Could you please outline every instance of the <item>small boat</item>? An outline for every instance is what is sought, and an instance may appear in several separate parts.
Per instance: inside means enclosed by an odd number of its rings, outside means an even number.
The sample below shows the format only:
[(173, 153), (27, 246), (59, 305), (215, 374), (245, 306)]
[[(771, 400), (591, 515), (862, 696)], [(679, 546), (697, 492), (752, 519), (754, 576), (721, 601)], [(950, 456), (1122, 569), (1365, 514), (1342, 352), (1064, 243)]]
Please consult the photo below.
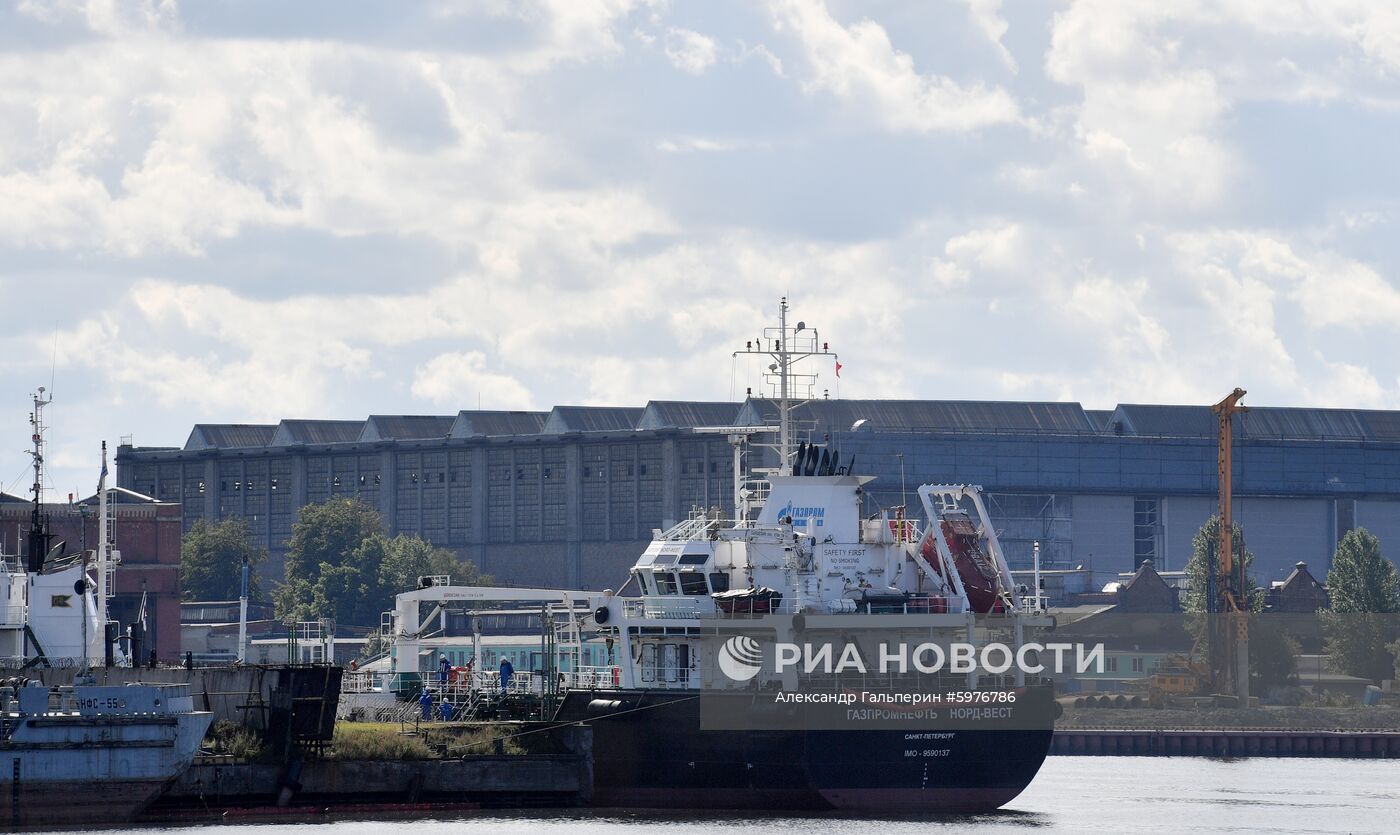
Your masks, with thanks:
[(213, 718), (212, 713), (194, 710), (188, 684), (134, 684), (123, 686), (79, 686), (48, 688), (39, 682), (16, 677), (0, 682), (0, 772), (0, 819), (12, 830), (128, 822), (189, 767)]

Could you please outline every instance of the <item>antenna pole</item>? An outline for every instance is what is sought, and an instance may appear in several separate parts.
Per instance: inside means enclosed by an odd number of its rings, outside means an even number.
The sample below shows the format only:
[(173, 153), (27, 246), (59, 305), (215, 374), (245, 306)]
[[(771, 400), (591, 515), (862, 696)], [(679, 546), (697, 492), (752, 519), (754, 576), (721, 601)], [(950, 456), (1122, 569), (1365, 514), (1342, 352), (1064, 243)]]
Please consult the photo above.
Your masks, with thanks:
[(102, 468), (98, 486), (99, 500), (99, 522), (97, 556), (97, 606), (99, 622), (103, 625), (105, 642), (105, 633), (108, 616), (107, 596), (108, 592), (108, 573), (110, 562), (110, 553), (109, 534), (110, 530), (109, 507), (109, 498), (107, 484), (107, 451), (106, 442), (102, 441)]
[(780, 321), (777, 359), (779, 367), (780, 387), (779, 405), (780, 443), (779, 454), (782, 467), (791, 466), (791, 449), (789, 403), (789, 361), (787, 349), (787, 332), (786, 317), (788, 309), (787, 298), (783, 296), (780, 303)]
[(246, 554), (242, 565), (241, 578), (239, 632), (239, 640), (237, 654), (237, 660), (240, 665), (246, 661), (247, 631), (247, 615), (249, 584), (249, 564)]
[(52, 398), (45, 399), (46, 388), (40, 386), (33, 398), (33, 410), (30, 417), (33, 449), (30, 453), (33, 459), (34, 482), (32, 488), (33, 494), (27, 570), (31, 573), (41, 572), (51, 538), (47, 517), (43, 510), (43, 489), (44, 435), (46, 428), (43, 418), (43, 408), (52, 402)]

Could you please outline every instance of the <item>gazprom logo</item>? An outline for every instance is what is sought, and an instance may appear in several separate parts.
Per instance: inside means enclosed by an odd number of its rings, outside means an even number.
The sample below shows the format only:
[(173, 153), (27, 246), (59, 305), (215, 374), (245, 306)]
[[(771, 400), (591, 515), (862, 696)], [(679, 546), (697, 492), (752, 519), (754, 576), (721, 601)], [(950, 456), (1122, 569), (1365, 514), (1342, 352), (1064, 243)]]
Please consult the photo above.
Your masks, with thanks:
[(794, 506), (790, 500), (787, 505), (778, 512), (778, 519), (791, 518), (794, 527), (805, 527), (809, 518), (815, 519), (816, 527), (824, 526), (824, 514), (825, 508), (820, 506)]
[(762, 655), (760, 645), (751, 637), (741, 635), (729, 638), (721, 646), (717, 654), (718, 666), (725, 675), (736, 682), (748, 681), (758, 674), (762, 666)]

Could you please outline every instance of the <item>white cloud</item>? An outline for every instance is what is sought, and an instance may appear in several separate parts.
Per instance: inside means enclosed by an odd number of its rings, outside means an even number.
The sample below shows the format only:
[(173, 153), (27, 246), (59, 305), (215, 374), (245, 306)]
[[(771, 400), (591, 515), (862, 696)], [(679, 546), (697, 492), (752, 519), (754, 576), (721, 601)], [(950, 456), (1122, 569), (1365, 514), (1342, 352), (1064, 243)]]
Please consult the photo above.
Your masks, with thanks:
[(665, 53), (673, 66), (682, 71), (694, 75), (700, 75), (716, 61), (716, 44), (714, 39), (688, 29), (672, 27), (667, 32), (665, 40)]
[(441, 353), (416, 369), (411, 388), (412, 394), (436, 404), (454, 409), (469, 409), (478, 406), (488, 409), (534, 409), (534, 401), (525, 385), (512, 376), (488, 372), (486, 355), (479, 351)]
[(1014, 99), (1005, 90), (980, 84), (963, 85), (943, 76), (918, 73), (910, 56), (895, 49), (884, 27), (867, 18), (846, 27), (836, 20), (820, 0), (773, 0), (772, 6), (777, 27), (793, 32), (803, 49), (808, 71), (803, 84), (808, 92), (828, 92), (856, 107), (870, 107), (890, 130), (920, 132), (963, 132), (1019, 121), (1019, 109)]
[[(1383, 3), (1145, 3), (1066, 2), (1060, 10), (986, 0), (898, 8), (785, 0), (767, 6), (556, 0), (457, 2), (401, 11), (389, 29), (351, 19), (332, 30), (244, 18), (235, 33), (199, 5), (28, 2), (18, 23), (50, 34), (0, 56), (0, 289), (23, 316), (0, 339), (0, 376), (17, 392), (49, 379), (53, 320), (61, 323), (55, 419), (79, 451), (134, 430), (142, 443), (180, 443), (193, 422), (353, 416), (487, 406), (739, 397), (761, 372), (729, 354), (770, 320), (781, 295), (842, 354), (842, 380), (825, 367), (816, 387), (835, 396), (1072, 399), (1103, 407), (1122, 401), (1212, 402), (1238, 384), (1260, 403), (1383, 407), (1400, 403), (1400, 364), (1387, 342), (1400, 322), (1396, 183), (1378, 137), (1400, 129), (1393, 15)], [(971, 38), (951, 64), (945, 38)], [(25, 462), (0, 448), (0, 466), (17, 472)]]
[(996, 48), (999, 59), (1013, 73), (1017, 71), (1017, 63), (1001, 40), (1009, 28), (1009, 24), (1001, 14), (1002, 0), (964, 0), (973, 22)]
[(125, 35), (173, 27), (178, 17), (177, 3), (173, 0), (49, 0), (20, 0), (16, 8), (21, 14), (49, 24), (61, 24), (75, 19), (93, 32), (107, 35)]
[(1024, 230), (1016, 223), (973, 230), (949, 239), (944, 248), (945, 254), (956, 261), (965, 265), (975, 265), (978, 269), (1007, 273), (1017, 272), (1028, 267)]

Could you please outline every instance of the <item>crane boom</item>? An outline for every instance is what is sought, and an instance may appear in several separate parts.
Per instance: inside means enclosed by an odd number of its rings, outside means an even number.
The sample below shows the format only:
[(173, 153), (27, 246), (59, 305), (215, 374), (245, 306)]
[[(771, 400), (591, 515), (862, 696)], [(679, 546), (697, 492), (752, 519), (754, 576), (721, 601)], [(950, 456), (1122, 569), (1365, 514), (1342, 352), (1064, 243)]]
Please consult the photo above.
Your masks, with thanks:
[(1218, 566), (1211, 566), (1210, 570), (1217, 579), (1218, 598), (1210, 601), (1215, 638), (1211, 643), (1212, 671), (1218, 692), (1234, 693), (1243, 707), (1247, 703), (1249, 689), (1248, 670), (1248, 604), (1245, 598), (1245, 567), (1242, 553), (1237, 561), (1234, 547), (1232, 510), (1233, 500), (1232, 477), (1233, 415), (1249, 410), (1238, 404), (1247, 391), (1236, 387), (1231, 393), (1211, 408), (1218, 420), (1218, 526), (1216, 548)]

